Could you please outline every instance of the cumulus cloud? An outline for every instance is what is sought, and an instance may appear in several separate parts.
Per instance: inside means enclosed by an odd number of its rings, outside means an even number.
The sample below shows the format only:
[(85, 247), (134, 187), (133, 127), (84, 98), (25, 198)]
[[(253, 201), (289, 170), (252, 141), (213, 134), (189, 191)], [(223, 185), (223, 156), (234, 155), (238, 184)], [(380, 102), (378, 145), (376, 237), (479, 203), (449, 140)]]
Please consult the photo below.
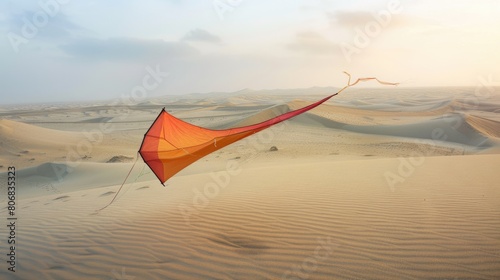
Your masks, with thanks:
[(195, 55), (199, 52), (195, 48), (183, 42), (173, 42), (161, 40), (150, 40), (130, 38), (110, 38), (105, 40), (99, 39), (87, 39), (77, 40), (71, 43), (59, 46), (63, 51), (72, 56), (84, 58), (112, 60), (129, 60), (155, 58), (181, 58)]
[(222, 42), (221, 38), (203, 29), (198, 28), (190, 31), (181, 39), (184, 41), (198, 41), (211, 43), (218, 44)]
[(55, 16), (50, 16), (46, 14), (47, 22), (41, 27), (36, 27), (33, 20), (33, 16), (36, 11), (25, 11), (18, 13), (10, 14), (6, 21), (10, 32), (13, 32), (23, 37), (23, 29), (28, 29), (31, 33), (35, 32), (35, 37), (32, 39), (46, 41), (61, 41), (75, 36), (75, 35), (87, 33), (89, 32), (72, 21), (62, 12), (57, 13)]
[(345, 11), (327, 12), (326, 15), (332, 26), (342, 27), (346, 28), (363, 27), (368, 23), (372, 21), (380, 21), (384, 23), (388, 27), (399, 27), (407, 25), (418, 21), (417, 19), (406, 16), (403, 16), (399, 14), (392, 14), (385, 10), (380, 10), (382, 11), (372, 13), (364, 11)]
[(359, 11), (355, 12), (343, 11), (339, 11), (332, 13), (327, 13), (327, 16), (333, 25), (334, 24), (344, 27), (353, 27), (365, 25), (369, 21), (373, 20), (373, 16), (369, 12)]
[(317, 32), (311, 31), (297, 32), (294, 42), (287, 45), (287, 48), (294, 51), (300, 51), (305, 52), (322, 55), (326, 54), (330, 54), (338, 52), (338, 45), (330, 41)]

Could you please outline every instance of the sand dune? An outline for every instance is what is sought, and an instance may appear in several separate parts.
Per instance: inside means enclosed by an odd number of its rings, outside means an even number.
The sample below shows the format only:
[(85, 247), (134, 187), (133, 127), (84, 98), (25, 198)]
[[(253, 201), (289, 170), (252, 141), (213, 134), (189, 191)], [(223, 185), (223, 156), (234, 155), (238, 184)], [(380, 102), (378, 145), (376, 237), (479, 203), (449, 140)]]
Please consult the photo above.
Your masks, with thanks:
[(493, 145), (488, 142), (487, 136), (483, 135), (480, 130), (474, 129), (481, 125), (471, 126), (467, 120), (472, 119), (465, 116), (456, 114), (452, 115), (446, 115), (439, 118), (421, 122), (402, 125), (392, 125), (362, 126), (346, 125), (340, 126), (341, 129), (362, 133), (379, 134), (404, 137), (426, 139), (437, 141), (445, 141), (463, 144), (478, 147)]
[(290, 108), (285, 104), (281, 105), (273, 106), (272, 107), (261, 110), (249, 116), (247, 116), (243, 119), (234, 121), (226, 124), (219, 128), (224, 128), (244, 126), (250, 125), (262, 122), (266, 120), (270, 119), (279, 115), (290, 111)]
[(27, 166), (42, 162), (46, 159), (48, 153), (55, 158), (61, 158), (68, 155), (64, 148), (67, 143), (74, 143), (82, 139), (82, 136), (72, 132), (62, 131), (49, 129), (14, 121), (3, 119), (0, 122), (0, 165), (6, 165), (10, 163), (15, 163), (19, 166)]
[(486, 135), (497, 138), (500, 138), (500, 122), (484, 118), (477, 116), (469, 115), (467, 116), (466, 117), (467, 123), (473, 127), (478, 131)]
[[(314, 112), (319, 113), (323, 112), (330, 113), (334, 111), (341, 114), (360, 115), (369, 115), (375, 117), (383, 117), (396, 116), (401, 117), (416, 116), (420, 117), (441, 115), (453, 111), (453, 107), (448, 102), (443, 105), (435, 106), (437, 105), (430, 105), (420, 106), (412, 110), (405, 107), (402, 108), (401, 105), (395, 105), (385, 106), (378, 104), (362, 107), (352, 107), (340, 106), (328, 104), (319, 108)], [(290, 102), (289, 104), (293, 109), (302, 107), (308, 102), (300, 101)], [(398, 108), (395, 110), (391, 109)]]
[[(3, 269), (0, 274), (11, 279), (75, 279), (112, 279), (116, 273), (139, 279), (304, 279), (362, 278), (383, 279), (420, 278), (470, 278), (493, 279), (500, 276), (499, 233), (500, 222), (498, 182), (496, 170), (489, 168), (475, 170), (474, 166), (497, 166), (500, 159), (497, 155), (456, 157), (451, 165), (446, 157), (426, 158), (413, 174), (391, 191), (383, 175), (387, 171), (397, 172), (399, 159), (294, 164), (278, 161), (274, 167), (247, 166), (222, 189), (207, 198), (202, 188), (212, 180), (209, 174), (176, 177), (166, 189), (154, 181), (135, 184), (112, 206), (96, 215), (94, 211), (107, 203), (116, 187), (72, 192), (68, 194), (55, 194), (23, 200), (19, 213), (24, 232), (18, 253), (24, 257), (18, 268), (20, 272), (13, 277)], [(453, 178), (439, 176), (444, 171), (456, 174)], [(360, 169), (364, 176), (355, 176)], [(197, 199), (195, 189), (202, 193)]]
[(5, 148), (11, 150), (17, 146), (38, 146), (58, 144), (78, 139), (78, 136), (73, 133), (64, 131), (58, 131), (13, 121), (2, 119), (0, 122), (0, 133), (2, 142), (9, 142), (11, 146)]
[[(357, 122), (368, 123), (372, 125), (355, 125), (347, 123), (338, 122), (329, 118), (322, 117), (323, 114), (313, 111), (295, 118), (293, 122), (309, 125), (317, 125), (330, 128), (368, 134), (373, 134), (402, 137), (431, 140), (438, 142), (452, 142), (477, 147), (490, 147), (496, 145), (490, 141), (488, 137), (497, 137), (500, 126), (498, 122), (474, 116), (461, 114), (449, 114), (441, 115), (436, 118), (427, 118), (422, 121), (417, 122), (408, 121), (404, 124), (392, 125), (382, 125), (377, 123), (370, 114), (363, 113), (361, 116), (351, 112), (351, 122)], [(229, 123), (220, 128), (249, 125), (260, 122), (291, 110), (289, 106), (285, 105), (279, 105), (259, 112), (243, 120)], [(334, 115), (338, 108), (330, 108), (329, 114)], [(355, 118), (363, 120), (354, 121)]]
[[(131, 163), (79, 163), (75, 167), (66, 163), (45, 163), (34, 167), (18, 170), (17, 175), (17, 181), (19, 186), (18, 191), (20, 197), (27, 198), (42, 196), (56, 190), (60, 194), (64, 194), (76, 191), (120, 184), (125, 177), (132, 165)], [(137, 177), (138, 182), (155, 179), (155, 176), (148, 170), (140, 167), (133, 170), (131, 175)]]
[[(254, 124), (308, 104), (332, 92), (334, 88), (312, 88), (304, 90), (244, 90), (234, 93), (195, 94), (190, 96), (156, 97), (134, 105), (97, 103), (80, 104), (26, 105), (0, 110), (0, 193), (6, 194), (7, 166), (16, 166), (17, 200), (17, 273), (0, 270), (1, 279), (500, 279), (500, 178), (496, 168), (500, 163), (500, 119), (498, 115), (499, 97), (477, 98), (470, 89), (455, 88), (354, 90), (287, 122), (256, 134), (207, 156), (183, 170), (162, 186), (140, 158), (115, 202), (103, 211), (96, 211), (109, 203), (132, 166), (144, 133), (164, 105), (171, 114), (194, 124), (215, 129)], [(6, 196), (1, 195), (0, 217), (7, 217)], [(1, 260), (6, 261), (7, 242), (0, 242)], [(238, 165), (237, 173), (230, 175), (227, 171), (228, 162)], [(277, 151), (268, 151), (272, 145), (278, 147)]]
[[(14, 164), (19, 168), (50, 162), (60, 161), (63, 162), (87, 162), (92, 161), (105, 162), (115, 155), (120, 154), (134, 156), (136, 152), (130, 149), (129, 143), (138, 144), (141, 140), (140, 135), (135, 135), (124, 140), (116, 141), (116, 135), (124, 135), (121, 131), (115, 127), (112, 133), (109, 133), (99, 130), (100, 122), (95, 122), (97, 128), (79, 127), (80, 131), (68, 131), (49, 129), (35, 125), (27, 124), (4, 119), (0, 121), (0, 165)], [(71, 123), (69, 125), (73, 130), (75, 126)], [(64, 124), (60, 124), (61, 127), (68, 127)], [(149, 121), (144, 123), (146, 126)], [(130, 126), (130, 123), (124, 125)]]

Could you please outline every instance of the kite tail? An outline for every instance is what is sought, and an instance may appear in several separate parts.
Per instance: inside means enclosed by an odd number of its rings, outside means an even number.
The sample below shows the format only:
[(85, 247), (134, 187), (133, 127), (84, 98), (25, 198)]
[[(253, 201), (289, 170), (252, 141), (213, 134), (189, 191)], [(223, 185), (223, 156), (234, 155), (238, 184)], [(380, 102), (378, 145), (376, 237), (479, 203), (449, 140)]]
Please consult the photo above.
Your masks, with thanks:
[(399, 83), (395, 83), (382, 81), (375, 77), (371, 77), (359, 78), (353, 83), (351, 83), (351, 76), (348, 72), (344, 71), (344, 73), (348, 76), (348, 80), (347, 85), (338, 91), (335, 95), (337, 95), (346, 89), (359, 83), (360, 82), (362, 82), (370, 80), (375, 80), (379, 83), (385, 85), (395, 85), (395, 86), (399, 85)]
[(109, 204), (108, 204), (102, 208), (96, 211), (98, 212), (102, 210), (103, 210), (111, 205), (117, 197), (120, 192), (125, 184), (139, 158), (136, 154), (136, 159), (128, 173), (125, 178), (119, 189)]

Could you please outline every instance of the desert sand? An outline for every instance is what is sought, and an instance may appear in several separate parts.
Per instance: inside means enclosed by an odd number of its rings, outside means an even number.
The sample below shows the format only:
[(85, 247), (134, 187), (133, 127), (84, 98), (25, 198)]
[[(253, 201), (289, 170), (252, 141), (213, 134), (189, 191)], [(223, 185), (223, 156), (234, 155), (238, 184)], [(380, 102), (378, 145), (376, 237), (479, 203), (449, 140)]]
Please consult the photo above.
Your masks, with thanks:
[(253, 124), (308, 104), (336, 90), (332, 88), (312, 88), (300, 90), (241, 91), (234, 93), (214, 93), (150, 98), (134, 104), (98, 102), (4, 106), (0, 108), (0, 217), (7, 225), (7, 167), (16, 167), (16, 273), (8, 270), (8, 229), (2, 225), (0, 247), (2, 265), (0, 279), (500, 279), (500, 89), (487, 96), (474, 94), (474, 88), (403, 88), (353, 89), (306, 113), (213, 153), (188, 167), (162, 185), (139, 158), (129, 178), (113, 204), (102, 211), (98, 211), (111, 201), (136, 158), (143, 135), (163, 107), (173, 115), (196, 125), (217, 129)]

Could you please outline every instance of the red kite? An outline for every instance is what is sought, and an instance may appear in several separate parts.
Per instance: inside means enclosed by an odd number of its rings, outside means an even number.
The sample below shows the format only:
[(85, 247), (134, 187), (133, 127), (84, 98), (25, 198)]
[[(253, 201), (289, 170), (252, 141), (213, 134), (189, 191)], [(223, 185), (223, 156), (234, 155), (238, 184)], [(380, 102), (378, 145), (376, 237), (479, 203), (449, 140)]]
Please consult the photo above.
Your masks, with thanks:
[(209, 154), (235, 142), (256, 133), (273, 125), (284, 121), (308, 111), (320, 105), (349, 87), (356, 85), (359, 81), (375, 80), (382, 84), (391, 85), (397, 85), (397, 83), (389, 83), (380, 81), (376, 78), (361, 78), (350, 84), (350, 74), (345, 72), (349, 77), (347, 85), (336, 93), (307, 106), (278, 116), (263, 122), (252, 125), (222, 130), (213, 130), (197, 126), (183, 121), (169, 114), (163, 109), (146, 133), (140, 148), (139, 153), (145, 162), (155, 174), (162, 184), (177, 173), (192, 163)]
[[(308, 111), (318, 106), (348, 88), (355, 85), (361, 81), (375, 80), (381, 84), (390, 85), (398, 85), (398, 83), (390, 83), (381, 81), (374, 77), (357, 79), (354, 83), (350, 84), (351, 78), (350, 73), (344, 72), (349, 77), (347, 85), (336, 93), (305, 107), (283, 114), (263, 122), (252, 125), (222, 130), (212, 130), (196, 126), (183, 121), (169, 114), (163, 109), (146, 133), (142, 142), (139, 153), (145, 162), (154, 173), (163, 185), (170, 178), (187, 166), (201, 158), (211, 153), (235, 142), (276, 124)], [(103, 210), (113, 203), (127, 180), (138, 159), (138, 157), (117, 192), (109, 204), (99, 210)]]

